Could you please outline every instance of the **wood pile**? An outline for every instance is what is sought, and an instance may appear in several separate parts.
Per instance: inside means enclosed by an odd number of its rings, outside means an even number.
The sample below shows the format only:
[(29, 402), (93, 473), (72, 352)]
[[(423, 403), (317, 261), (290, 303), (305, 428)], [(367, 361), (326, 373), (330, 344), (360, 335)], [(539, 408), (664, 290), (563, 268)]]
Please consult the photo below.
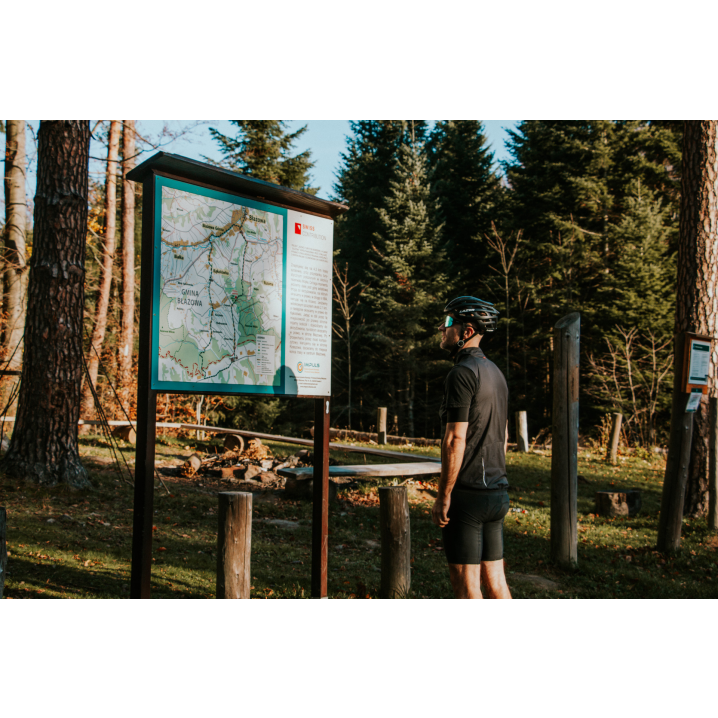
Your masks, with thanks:
[[(188, 460), (172, 473), (177, 473), (186, 478), (220, 482), (238, 490), (250, 490), (258, 488), (284, 488), (287, 480), (276, 473), (282, 468), (312, 466), (313, 458), (310, 451), (303, 449), (290, 456), (274, 456), (270, 448), (262, 443), (260, 439), (254, 438), (244, 442), (238, 443), (235, 436), (228, 435), (224, 447), (208, 446), (198, 446)], [(336, 463), (330, 459), (331, 464)]]

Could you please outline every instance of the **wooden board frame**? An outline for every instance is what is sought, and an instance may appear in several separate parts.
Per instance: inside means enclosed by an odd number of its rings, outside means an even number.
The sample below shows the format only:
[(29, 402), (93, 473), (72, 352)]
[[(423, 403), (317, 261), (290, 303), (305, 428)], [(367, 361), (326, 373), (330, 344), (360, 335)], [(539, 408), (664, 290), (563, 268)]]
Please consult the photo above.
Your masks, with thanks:
[[(250, 178), (186, 158), (160, 152), (128, 173), (127, 178), (143, 184), (142, 242), (141, 257), (139, 351), (133, 532), (130, 598), (149, 598), (151, 590), (152, 539), (154, 491), (157, 394), (162, 393), (151, 389), (152, 343), (152, 297), (154, 269), (155, 177), (166, 177), (209, 189), (233, 194), (280, 207), (331, 219), (346, 211), (348, 207), (300, 192)], [(311, 593), (313, 598), (327, 598), (328, 520), (328, 490), (330, 397), (307, 395), (287, 395), (283, 398), (298, 398), (315, 399), (314, 472)], [(172, 391), (168, 393), (189, 395), (198, 394), (224, 395), (219, 387), (208, 390)]]

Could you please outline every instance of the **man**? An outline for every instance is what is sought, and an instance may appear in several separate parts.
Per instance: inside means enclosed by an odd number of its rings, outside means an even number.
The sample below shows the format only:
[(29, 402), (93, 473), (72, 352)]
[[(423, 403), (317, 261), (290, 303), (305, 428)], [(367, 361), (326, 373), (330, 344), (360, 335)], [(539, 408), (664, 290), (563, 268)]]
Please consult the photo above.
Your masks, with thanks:
[(508, 390), (505, 378), (495, 364), (487, 359), (479, 347), (483, 334), (495, 330), (499, 313), (492, 304), (473, 297), (464, 296), (452, 300), (445, 308), (446, 319), (443, 325), (441, 347), (452, 354), (454, 364), (445, 381), (445, 390), (440, 412), (445, 429), (442, 444), (442, 467), (438, 495), (432, 510), (432, 521), (441, 527), (452, 587), (457, 598), (482, 598), (481, 586), (482, 578), (488, 596), (494, 598), (511, 598), (504, 574), (503, 557), (503, 521), (509, 507), (505, 461), (508, 433), (507, 412)]

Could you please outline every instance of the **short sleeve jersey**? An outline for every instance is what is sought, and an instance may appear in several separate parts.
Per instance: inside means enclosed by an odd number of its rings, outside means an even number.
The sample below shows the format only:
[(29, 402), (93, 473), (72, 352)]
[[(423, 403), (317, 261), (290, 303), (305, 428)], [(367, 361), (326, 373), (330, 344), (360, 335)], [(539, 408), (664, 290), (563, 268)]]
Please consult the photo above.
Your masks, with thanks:
[(443, 437), (447, 423), (468, 422), (465, 454), (456, 484), (465, 488), (488, 489), (504, 488), (509, 485), (506, 477), (504, 444), (508, 409), (508, 389), (504, 376), (495, 364), (486, 358), (482, 350), (478, 348), (466, 348), (457, 353), (454, 366), (449, 372), (445, 381), (444, 395), (440, 410)]

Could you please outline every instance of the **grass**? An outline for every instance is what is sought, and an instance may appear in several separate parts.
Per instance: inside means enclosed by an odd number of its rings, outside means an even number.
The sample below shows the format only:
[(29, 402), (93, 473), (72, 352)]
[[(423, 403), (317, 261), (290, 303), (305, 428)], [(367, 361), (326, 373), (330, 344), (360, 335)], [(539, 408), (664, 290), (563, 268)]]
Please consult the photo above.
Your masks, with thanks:
[[(613, 468), (592, 452), (580, 451), (578, 472), (589, 483), (579, 482), (579, 539), (578, 568), (565, 572), (549, 564), (550, 455), (509, 453), (507, 460), (512, 505), (528, 513), (508, 513), (505, 524), (505, 554), (509, 584), (515, 598), (718, 598), (718, 538), (707, 530), (705, 520), (684, 520), (682, 548), (674, 557), (661, 556), (655, 549), (664, 461), (631, 454)], [(49, 489), (0, 478), (0, 503), (8, 512), (8, 573), (4, 595), (9, 598), (126, 598), (129, 594), (133, 489), (115, 475), (108, 445), (100, 436), (83, 436), (80, 449), (94, 488), (81, 493), (61, 487)], [(215, 593), (217, 487), (212, 483), (164, 477), (169, 494), (158, 483), (155, 493), (152, 592), (154, 598), (213, 598)], [(252, 537), (252, 598), (308, 598), (310, 593), (311, 502), (283, 500), (280, 492), (255, 492)], [(330, 505), (329, 596), (334, 598), (377, 597), (380, 584), (379, 483), (341, 490), (338, 501)], [(412, 598), (450, 598), (451, 592), (439, 531), (430, 521), (431, 498), (427, 492), (411, 490), (410, 508), (412, 545)], [(593, 495), (598, 490), (640, 488), (644, 509), (635, 517), (610, 519), (593, 514)], [(159, 437), (157, 460), (175, 466), (190, 454), (195, 442)], [(334, 450), (330, 453), (338, 463), (384, 463), (383, 458)], [(298, 448), (269, 442), (275, 455), (288, 455)], [(408, 454), (438, 455), (437, 447), (417, 447)], [(123, 450), (130, 464), (134, 459), (134, 448), (128, 445)]]

